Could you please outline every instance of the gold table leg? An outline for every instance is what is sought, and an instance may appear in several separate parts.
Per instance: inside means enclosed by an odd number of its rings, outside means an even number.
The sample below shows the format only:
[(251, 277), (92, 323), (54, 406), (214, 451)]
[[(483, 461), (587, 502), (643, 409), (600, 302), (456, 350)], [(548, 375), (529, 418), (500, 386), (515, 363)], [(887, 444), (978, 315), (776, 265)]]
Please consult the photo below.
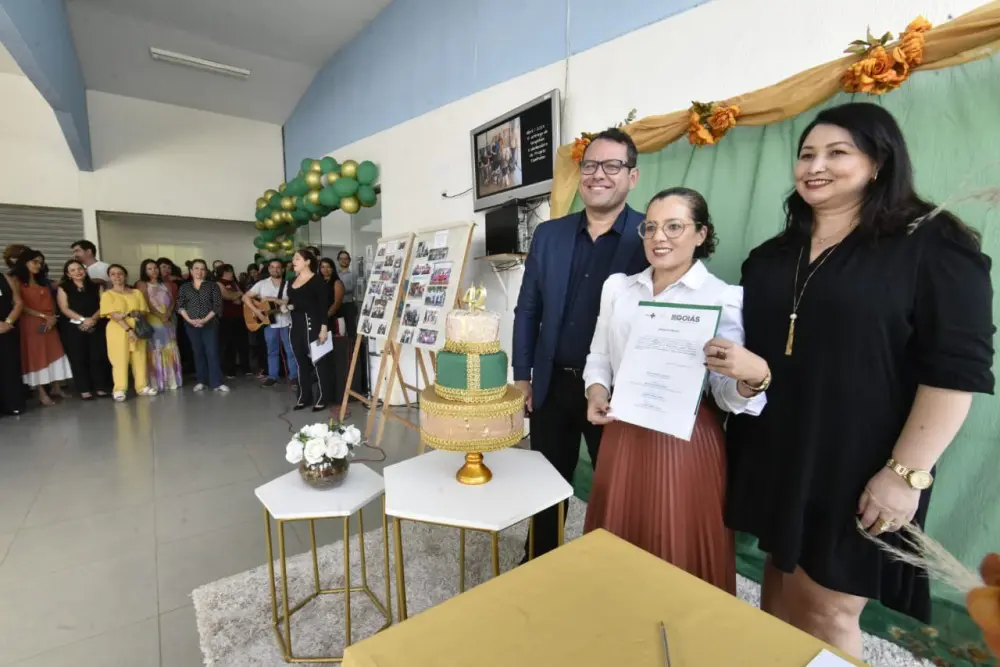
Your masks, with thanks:
[(527, 556), (529, 561), (534, 559), (535, 543), (535, 518), (533, 516), (529, 518), (528, 533), (528, 552)]
[(565, 501), (558, 504), (558, 522), (557, 543), (557, 547), (564, 545), (565, 523), (565, 518), (566, 506)]
[(465, 591), (465, 557), (466, 535), (466, 530), (460, 527), (459, 532), (459, 592), (461, 593)]
[[(343, 518), (344, 539), (343, 537), (344, 551), (344, 585), (345, 607), (345, 647), (351, 645), (351, 602), (350, 598), (351, 590), (350, 565), (350, 557), (349, 553), (350, 547), (350, 516)], [(363, 553), (363, 544), (362, 546), (362, 555)]]
[(498, 577), (500, 573), (499, 560), (499, 532), (491, 532), (491, 544), (492, 556), (493, 576), (494, 578)]
[(391, 585), (389, 547), (389, 529), (387, 516), (385, 512), (386, 503), (384, 493), (382, 499), (382, 526), (383, 532), (384, 564), (385, 594), (385, 603), (389, 618), (390, 624), (392, 618)]
[(311, 519), (309, 521), (310, 538), (311, 542), (311, 551), (313, 566), (314, 581), (315, 585), (314, 589), (316, 594), (319, 594), (321, 589), (318, 562), (317, 543), (315, 529), (315, 520)]
[(407, 617), (406, 603), (405, 580), (403, 561), (403, 551), (401, 533), (401, 521), (398, 517), (393, 517), (394, 536), (395, 546), (395, 561), (397, 592), (397, 601), (399, 609), (399, 617), (400, 621), (405, 621)]
[(292, 651), (292, 639), (290, 622), (288, 586), (285, 542), (284, 525), (284, 521), (278, 519), (278, 536), (282, 591), (282, 601), (283, 619), (285, 631), (283, 642), (283, 647), (284, 656), (286, 661), (290, 660)]

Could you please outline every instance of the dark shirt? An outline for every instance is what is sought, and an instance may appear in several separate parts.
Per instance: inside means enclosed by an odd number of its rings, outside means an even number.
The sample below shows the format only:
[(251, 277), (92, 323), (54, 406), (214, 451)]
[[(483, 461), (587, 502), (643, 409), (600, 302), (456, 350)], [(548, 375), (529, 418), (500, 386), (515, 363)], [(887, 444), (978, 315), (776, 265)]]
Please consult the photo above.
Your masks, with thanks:
[(611, 229), (596, 239), (592, 239), (588, 230), (586, 212), (580, 213), (571, 266), (564, 313), (560, 329), (555, 362), (556, 367), (582, 370), (586, 363), (600, 310), (600, 303), (603, 286), (610, 273), (610, 267), (618, 247), (625, 224), (627, 208), (621, 212)]
[(205, 317), (211, 312), (215, 312), (217, 318), (222, 316), (222, 296), (218, 284), (207, 279), (202, 282), (200, 289), (195, 289), (193, 280), (182, 284), (179, 289), (178, 302), (178, 310), (183, 310), (193, 319), (201, 319)]
[(331, 288), (319, 274), (315, 274), (300, 287), (296, 288), (293, 282), (289, 282), (288, 293), (289, 304), (292, 308), (293, 327), (308, 327), (310, 342), (318, 338), (320, 327), (328, 324), (328, 310), (331, 304)]
[[(243, 314), (242, 303), (223, 299), (223, 317), (230, 318), (242, 318)], [(237, 292), (241, 291), (237, 281), (218, 279), (217, 284), (224, 286), (231, 292)]]

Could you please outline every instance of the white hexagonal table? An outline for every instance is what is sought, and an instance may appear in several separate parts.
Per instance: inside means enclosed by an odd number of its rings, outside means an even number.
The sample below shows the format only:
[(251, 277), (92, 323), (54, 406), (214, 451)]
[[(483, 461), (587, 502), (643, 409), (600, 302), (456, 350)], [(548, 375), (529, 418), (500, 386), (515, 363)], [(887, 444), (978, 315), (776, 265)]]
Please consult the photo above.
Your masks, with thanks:
[[(350, 593), (355, 592), (365, 594), (386, 619), (383, 629), (392, 623), (389, 577), (388, 527), (383, 511), (383, 536), (385, 585), (385, 605), (378, 599), (368, 585), (364, 547), (364, 533), (361, 512), (363, 507), (384, 493), (384, 482), (381, 476), (363, 464), (353, 464), (340, 487), (326, 490), (314, 490), (303, 481), (298, 471), (294, 470), (257, 488), (255, 494), (264, 507), (273, 627), (286, 662), (340, 662), (343, 657), (335, 656), (302, 657), (293, 655), (290, 616), (320, 595), (342, 593), (345, 597), (345, 622), (346, 646), (351, 644), (351, 616)], [(289, 600), (284, 525), (294, 521), (309, 521), (314, 579), (314, 591), (304, 599), (293, 605)], [(315, 521), (322, 519), (343, 519), (344, 586), (336, 589), (322, 589), (320, 585), (315, 526)], [(355, 513), (358, 517), (358, 539), (361, 562), (362, 581), (360, 586), (351, 587), (349, 554), (350, 520)], [(280, 610), (275, 581), (273, 549), (270, 526), (272, 517), (277, 523), (281, 593)]]
[[(400, 521), (405, 520), (454, 527), (460, 530), (459, 553), (459, 590), (464, 591), (465, 568), (464, 564), (465, 530), (472, 530), (490, 533), (492, 540), (493, 576), (499, 576), (498, 533), (557, 504), (559, 509), (559, 543), (562, 543), (565, 519), (563, 502), (573, 494), (573, 488), (539, 452), (520, 449), (507, 449), (485, 454), (484, 458), (493, 473), (492, 480), (486, 484), (473, 486), (460, 484), (455, 478), (455, 472), (465, 463), (464, 454), (442, 451), (435, 451), (386, 467), (383, 472), (385, 483), (385, 513), (393, 522), (398, 607), (400, 620), (406, 619), (405, 580)], [(533, 519), (529, 525), (529, 558), (533, 549)]]

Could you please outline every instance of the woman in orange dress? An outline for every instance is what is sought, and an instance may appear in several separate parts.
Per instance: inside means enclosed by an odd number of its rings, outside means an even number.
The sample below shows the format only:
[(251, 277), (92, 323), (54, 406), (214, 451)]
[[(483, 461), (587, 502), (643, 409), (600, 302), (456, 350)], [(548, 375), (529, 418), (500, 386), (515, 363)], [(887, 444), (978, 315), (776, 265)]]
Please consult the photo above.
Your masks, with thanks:
[(39, 400), (44, 406), (54, 405), (52, 398), (64, 398), (59, 383), (72, 377), (69, 361), (62, 346), (56, 324), (57, 320), (55, 300), (44, 267), (44, 256), (36, 250), (26, 250), (18, 258), (11, 274), (19, 281), (19, 289), (23, 304), (23, 311), (19, 325), (21, 336), (22, 377), (24, 384), (36, 388)]

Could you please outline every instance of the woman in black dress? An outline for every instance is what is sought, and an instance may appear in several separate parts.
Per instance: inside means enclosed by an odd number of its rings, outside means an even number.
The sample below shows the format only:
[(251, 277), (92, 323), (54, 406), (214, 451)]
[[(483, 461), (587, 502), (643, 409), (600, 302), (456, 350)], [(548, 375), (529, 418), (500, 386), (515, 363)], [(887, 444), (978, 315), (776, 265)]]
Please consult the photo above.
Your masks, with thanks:
[(733, 417), (729, 426), (730, 464), (726, 519), (731, 528), (754, 534), (767, 557), (762, 605), (769, 612), (857, 657), (862, 655), (859, 615), (870, 598), (926, 622), (930, 611), (929, 584), (924, 572), (892, 560), (859, 532), (863, 528), (896, 546), (904, 546), (896, 531), (906, 522), (922, 525), (927, 514), (933, 468), (965, 420), (974, 392), (993, 393), (990, 260), (981, 253), (978, 235), (947, 211), (929, 216), (934, 207), (915, 195), (910, 161), (902, 133), (889, 112), (872, 104), (849, 104), (823, 111), (801, 136), (795, 169), (795, 190), (786, 201), (786, 231), (752, 251), (743, 267), (745, 346), (766, 359), (773, 373), (767, 406), (759, 418)]
[[(318, 273), (318, 260), (310, 251), (303, 249), (295, 253), (292, 260), (292, 267), (297, 276), (287, 291), (292, 318), (290, 334), (292, 348), (299, 370), (299, 394), (295, 410), (300, 410), (312, 405), (315, 412), (326, 410), (329, 401), (334, 399), (334, 355), (330, 351), (313, 364), (309, 347), (314, 342), (325, 344), (330, 335), (328, 323), (330, 303), (330, 287)], [(314, 366), (318, 384), (318, 396), (314, 401), (312, 379)]]
[(108, 359), (105, 330), (108, 321), (100, 316), (101, 288), (90, 279), (83, 264), (75, 259), (65, 262), (62, 279), (57, 290), (57, 304), (63, 316), (60, 329), (62, 341), (72, 369), (74, 385), (83, 400), (92, 400), (95, 394), (102, 397), (107, 396), (111, 389), (111, 371)]
[(5, 273), (0, 275), (0, 415), (19, 415), (25, 409), (25, 390), (22, 379), (22, 373), (19, 332), (17, 322), (23, 307), (19, 292), (17, 281)]

